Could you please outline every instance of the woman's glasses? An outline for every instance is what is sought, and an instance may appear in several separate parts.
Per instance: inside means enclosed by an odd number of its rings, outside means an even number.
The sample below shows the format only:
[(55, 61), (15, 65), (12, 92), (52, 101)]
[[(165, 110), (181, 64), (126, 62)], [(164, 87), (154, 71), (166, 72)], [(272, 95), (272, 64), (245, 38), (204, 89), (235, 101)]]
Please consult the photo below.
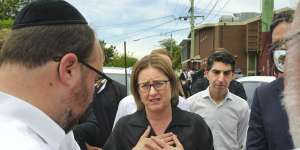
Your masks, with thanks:
[(139, 87), (140, 91), (144, 93), (148, 93), (150, 90), (152, 86), (156, 91), (159, 91), (165, 88), (166, 83), (170, 81), (168, 80), (155, 80), (153, 81), (151, 82), (153, 83), (147, 82), (137, 84), (139, 85)]

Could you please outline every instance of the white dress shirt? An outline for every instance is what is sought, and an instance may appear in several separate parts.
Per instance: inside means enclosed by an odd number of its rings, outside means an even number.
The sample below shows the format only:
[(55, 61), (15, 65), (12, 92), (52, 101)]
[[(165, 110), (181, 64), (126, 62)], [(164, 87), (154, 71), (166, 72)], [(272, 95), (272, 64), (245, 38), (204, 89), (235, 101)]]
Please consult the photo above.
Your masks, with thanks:
[(238, 96), (235, 95), (228, 91), (226, 96), (222, 102), (218, 104), (211, 98), (209, 91), (209, 86), (206, 90), (199, 92), (188, 98), (188, 101), (190, 101), (190, 111), (198, 114), (204, 118), (211, 130), (213, 135), (213, 139), (214, 145), (215, 150), (236, 150), (245, 149), (246, 133), (247, 133), (249, 117), (250, 115), (250, 110), (248, 105), (246, 101)]
[(18, 98), (8, 94), (0, 92), (0, 143), (1, 149), (20, 150), (18, 149), (27, 150), (80, 150), (80, 149), (75, 140), (72, 132), (69, 132), (69, 134), (65, 134), (64, 130), (54, 121), (48, 116), (43, 112), (34, 106)]
[[(127, 115), (132, 114), (137, 111), (137, 107), (135, 102), (134, 99), (133, 95), (129, 95), (125, 97), (120, 101), (118, 108), (114, 122), (114, 126), (120, 118)], [(183, 110), (189, 111), (189, 102), (185, 99), (184, 98), (179, 96), (179, 100), (178, 107), (182, 109)]]

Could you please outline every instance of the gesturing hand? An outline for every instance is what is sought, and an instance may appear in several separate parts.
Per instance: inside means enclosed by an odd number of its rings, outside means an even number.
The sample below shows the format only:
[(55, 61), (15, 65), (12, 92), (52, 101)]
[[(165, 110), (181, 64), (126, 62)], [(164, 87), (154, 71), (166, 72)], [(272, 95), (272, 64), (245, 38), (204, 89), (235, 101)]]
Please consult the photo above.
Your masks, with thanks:
[(184, 150), (184, 149), (182, 145), (175, 134), (174, 136), (173, 134), (172, 138), (174, 142), (175, 146), (171, 146), (163, 141), (157, 137), (151, 137), (151, 138), (155, 143), (154, 145), (150, 145), (148, 146), (147, 144), (147, 148), (149, 148), (151, 150)]
[[(182, 145), (179, 141), (177, 137), (177, 136), (172, 133), (166, 133), (161, 135), (155, 136), (148, 138), (151, 129), (150, 126), (148, 126), (136, 145), (132, 150), (184, 150)], [(175, 145), (175, 147), (174, 147), (170, 145)]]
[(138, 142), (134, 148), (131, 150), (143, 150), (145, 149), (145, 145), (147, 144), (151, 144), (153, 142), (150, 138), (146, 138), (149, 136), (151, 128), (150, 127), (149, 125), (147, 128), (140, 138)]

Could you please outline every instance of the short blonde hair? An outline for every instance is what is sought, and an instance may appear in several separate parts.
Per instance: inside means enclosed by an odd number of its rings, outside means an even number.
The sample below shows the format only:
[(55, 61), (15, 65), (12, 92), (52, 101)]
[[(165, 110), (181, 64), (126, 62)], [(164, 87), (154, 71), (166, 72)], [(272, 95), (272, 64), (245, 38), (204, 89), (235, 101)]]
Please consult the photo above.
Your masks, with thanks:
[(176, 106), (178, 103), (178, 93), (176, 83), (176, 77), (170, 65), (166, 62), (163, 59), (159, 54), (149, 54), (151, 55), (144, 56), (141, 60), (137, 62), (133, 68), (132, 74), (131, 77), (131, 93), (133, 94), (135, 101), (137, 105), (137, 110), (141, 110), (145, 107), (141, 100), (139, 91), (138, 78), (141, 71), (150, 67), (152, 67), (160, 71), (165, 75), (166, 75), (169, 81), (171, 89), (171, 104), (172, 106)]

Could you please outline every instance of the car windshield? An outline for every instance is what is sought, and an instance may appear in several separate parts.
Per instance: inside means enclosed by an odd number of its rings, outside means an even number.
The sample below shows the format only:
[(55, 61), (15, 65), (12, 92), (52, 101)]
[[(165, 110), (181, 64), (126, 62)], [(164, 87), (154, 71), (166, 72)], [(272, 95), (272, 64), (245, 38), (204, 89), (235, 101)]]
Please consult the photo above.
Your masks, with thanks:
[[(124, 85), (126, 85), (125, 80), (125, 74), (110, 73), (104, 73), (112, 79)], [(127, 74), (127, 93), (130, 93), (130, 76), (131, 75)]]
[(253, 100), (255, 89), (260, 86), (263, 85), (267, 84), (267, 82), (263, 82), (253, 81), (249, 82), (251, 81), (247, 82), (244, 82), (242, 83), (244, 87), (246, 93), (247, 99), (247, 101), (250, 107), (251, 107)]

